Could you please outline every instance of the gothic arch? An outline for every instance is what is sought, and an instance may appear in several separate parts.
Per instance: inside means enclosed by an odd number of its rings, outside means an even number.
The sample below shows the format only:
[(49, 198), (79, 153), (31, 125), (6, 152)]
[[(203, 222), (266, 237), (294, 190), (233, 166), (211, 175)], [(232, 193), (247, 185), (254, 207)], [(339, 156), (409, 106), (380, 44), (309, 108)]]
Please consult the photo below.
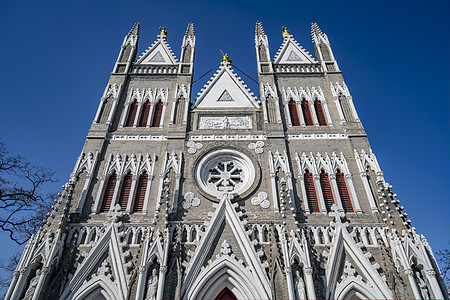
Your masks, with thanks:
[(348, 278), (341, 282), (337, 287), (335, 291), (333, 299), (383, 299), (383, 297), (380, 298), (381, 295), (375, 291), (371, 291), (368, 289), (373, 289), (368, 284), (363, 282), (361, 279), (357, 278), (352, 279)]
[(255, 278), (246, 268), (233, 258), (224, 255), (214, 261), (199, 274), (189, 290), (188, 288), (182, 299), (215, 299), (224, 288), (228, 288), (238, 299), (269, 299), (271, 295), (266, 295), (263, 290), (255, 284)]
[(119, 293), (116, 291), (116, 287), (112, 281), (108, 277), (104, 275), (100, 275), (89, 281), (84, 284), (78, 289), (78, 293), (74, 295), (73, 300), (101, 300), (103, 299), (108, 300), (122, 300)]

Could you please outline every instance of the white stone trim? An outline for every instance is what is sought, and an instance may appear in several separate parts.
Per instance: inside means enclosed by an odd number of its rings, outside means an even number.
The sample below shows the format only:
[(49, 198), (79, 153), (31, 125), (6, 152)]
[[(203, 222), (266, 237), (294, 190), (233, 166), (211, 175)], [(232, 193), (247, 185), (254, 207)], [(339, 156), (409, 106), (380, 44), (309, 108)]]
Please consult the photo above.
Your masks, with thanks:
[(305, 133), (307, 134), (301, 133), (303, 134), (286, 134), (286, 139), (291, 140), (315, 139), (346, 139), (347, 135), (346, 134), (338, 133)]
[(212, 140), (210, 141), (219, 140), (266, 140), (266, 136), (262, 134), (209, 134), (189, 134), (187, 138), (188, 142), (189, 140), (198, 141), (205, 141)]

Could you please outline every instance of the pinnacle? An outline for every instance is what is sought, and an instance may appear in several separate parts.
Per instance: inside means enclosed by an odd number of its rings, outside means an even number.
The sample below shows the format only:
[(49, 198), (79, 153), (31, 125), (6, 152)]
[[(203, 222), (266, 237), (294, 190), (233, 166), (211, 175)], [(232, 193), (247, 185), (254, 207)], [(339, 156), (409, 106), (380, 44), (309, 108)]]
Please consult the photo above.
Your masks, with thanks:
[(127, 34), (130, 35), (139, 35), (140, 26), (140, 22), (136, 22), (133, 26), (129, 33)]
[(265, 33), (261, 22), (259, 21), (257, 21), (256, 24), (255, 31), (255, 35), (265, 35)]
[(312, 22), (311, 27), (311, 34), (313, 35), (322, 36), (323, 34), (318, 25), (316, 22)]
[(195, 32), (194, 34), (194, 26), (193, 22), (190, 22), (188, 25), (186, 32), (186, 34), (184, 35), (189, 36), (194, 36)]

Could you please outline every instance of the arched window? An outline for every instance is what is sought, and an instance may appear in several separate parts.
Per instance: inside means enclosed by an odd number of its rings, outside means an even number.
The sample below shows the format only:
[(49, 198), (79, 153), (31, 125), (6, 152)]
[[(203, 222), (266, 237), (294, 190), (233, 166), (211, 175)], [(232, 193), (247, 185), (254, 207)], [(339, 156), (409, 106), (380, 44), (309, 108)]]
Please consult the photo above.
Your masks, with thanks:
[(304, 175), (304, 182), (308, 204), (308, 205), (310, 212), (319, 212), (318, 200), (317, 199), (316, 192), (313, 180), (313, 178), (307, 169)]
[(140, 121), (139, 122), (138, 127), (145, 127), (147, 123), (149, 115), (150, 109), (150, 102), (147, 100), (143, 105), (142, 112), (140, 117)]
[(236, 296), (226, 287), (218, 294), (218, 296), (214, 299), (217, 300), (237, 300)]
[(320, 126), (325, 126), (327, 125), (323, 110), (323, 108), (321, 102), (316, 99), (314, 102), (314, 107), (317, 118)]
[(338, 170), (337, 169), (336, 176), (336, 181), (341, 201), (343, 208), (345, 212), (353, 212), (353, 210), (348, 192), (343, 174)]
[(290, 116), (292, 124), (292, 126), (300, 126), (299, 116), (298, 115), (297, 106), (295, 102), (291, 99), (288, 104)]
[(146, 189), (148, 181), (148, 176), (146, 172), (144, 170), (144, 172), (139, 178), (135, 197), (134, 201), (133, 210), (134, 213), (142, 213), (143, 208), (144, 204), (145, 198)]
[(152, 127), (158, 127), (160, 126), (161, 116), (162, 116), (163, 104), (161, 101), (158, 101), (155, 106), (154, 111), (152, 123)]
[(328, 176), (323, 169), (322, 171), (321, 169), (320, 178), (320, 182), (323, 196), (327, 212), (331, 212), (331, 208), (334, 203), (334, 201), (330, 184)]
[(132, 127), (134, 124), (136, 113), (137, 113), (138, 105), (137, 101), (135, 100), (130, 106), (129, 112), (126, 124), (125, 126), (128, 127)]
[(118, 201), (119, 206), (120, 204), (121, 210), (122, 212), (126, 210), (129, 197), (131, 188), (132, 181), (132, 177), (131, 173), (128, 173), (123, 179), (120, 195)]
[(312, 116), (311, 118), (311, 114), (308, 103), (304, 98), (301, 103), (301, 106), (304, 119), (307, 126), (311, 126), (313, 125)]
[(109, 176), (106, 186), (100, 210), (100, 213), (104, 213), (109, 211), (112, 201), (116, 184), (116, 174), (114, 173)]

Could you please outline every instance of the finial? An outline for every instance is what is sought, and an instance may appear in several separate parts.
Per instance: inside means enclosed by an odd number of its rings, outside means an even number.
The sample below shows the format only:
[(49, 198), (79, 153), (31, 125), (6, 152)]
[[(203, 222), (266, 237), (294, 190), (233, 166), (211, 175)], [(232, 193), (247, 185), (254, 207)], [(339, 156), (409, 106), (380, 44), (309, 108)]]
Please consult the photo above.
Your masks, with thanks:
[(165, 27), (161, 27), (160, 25), (159, 29), (160, 31), (160, 35), (163, 36), (167, 36), (167, 29), (166, 31)]
[(230, 59), (228, 54), (226, 53), (224, 54), (221, 49), (220, 52), (221, 50), (222, 62), (228, 63), (232, 63), (231, 59)]
[(288, 36), (286, 35), (290, 35), (290, 33), (286, 26), (282, 27), (283, 32), (282, 30), (282, 33), (283, 37)]

